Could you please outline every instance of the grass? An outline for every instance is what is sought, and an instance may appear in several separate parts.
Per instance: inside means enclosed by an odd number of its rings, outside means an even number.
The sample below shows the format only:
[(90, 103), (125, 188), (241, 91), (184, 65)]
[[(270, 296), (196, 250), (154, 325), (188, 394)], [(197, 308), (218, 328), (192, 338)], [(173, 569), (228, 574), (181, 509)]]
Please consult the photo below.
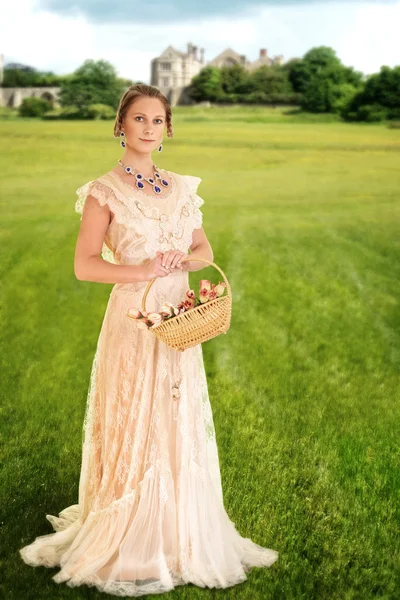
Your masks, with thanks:
[[(215, 262), (223, 269), (232, 287), (233, 311), (230, 332), (203, 345), (220, 458), (225, 508), (241, 534), (281, 553), (272, 569), (252, 569), (245, 583), (221, 591), (182, 586), (165, 598), (224, 598), (289, 600), (398, 598), (400, 585), (399, 520), (400, 515), (399, 386), (400, 335), (399, 132), (379, 125), (298, 122), (295, 117), (252, 123), (253, 109), (217, 109), (204, 121), (191, 120), (189, 109), (174, 111), (175, 139), (165, 141), (163, 154), (155, 156), (155, 163), (174, 171), (203, 177), (198, 192), (204, 199), (204, 227), (213, 248)], [(2, 597), (9, 599), (99, 598), (105, 595), (86, 587), (71, 589), (49, 579), (58, 569), (32, 568), (22, 564), (17, 550), (37, 536), (53, 532), (44, 514), (55, 514), (77, 500), (81, 452), (81, 430), (91, 363), (111, 285), (77, 281), (73, 273), (73, 255), (80, 218), (74, 211), (76, 188), (110, 169), (121, 153), (110, 122), (49, 122), (26, 120), (0, 123), (2, 318), (1, 434), (3, 467), (0, 476)], [(212, 267), (201, 270), (201, 278), (216, 277)]]

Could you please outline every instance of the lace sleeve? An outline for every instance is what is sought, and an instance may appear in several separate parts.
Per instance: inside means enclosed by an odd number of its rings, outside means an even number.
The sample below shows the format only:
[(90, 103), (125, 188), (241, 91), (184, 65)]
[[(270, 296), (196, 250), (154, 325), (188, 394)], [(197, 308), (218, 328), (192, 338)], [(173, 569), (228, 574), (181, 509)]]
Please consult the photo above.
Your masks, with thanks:
[(95, 181), (90, 181), (77, 189), (75, 193), (79, 196), (75, 204), (75, 211), (82, 215), (85, 202), (88, 195), (91, 195), (96, 198), (101, 206), (108, 204), (111, 211), (115, 213), (115, 197), (113, 191), (109, 187), (98, 181), (94, 180)]
[(200, 208), (204, 203), (204, 199), (197, 194), (197, 189), (202, 180), (200, 177), (188, 175), (184, 175), (183, 177), (190, 190), (190, 196), (192, 201), (194, 222), (194, 229), (201, 228), (203, 221), (203, 214)]

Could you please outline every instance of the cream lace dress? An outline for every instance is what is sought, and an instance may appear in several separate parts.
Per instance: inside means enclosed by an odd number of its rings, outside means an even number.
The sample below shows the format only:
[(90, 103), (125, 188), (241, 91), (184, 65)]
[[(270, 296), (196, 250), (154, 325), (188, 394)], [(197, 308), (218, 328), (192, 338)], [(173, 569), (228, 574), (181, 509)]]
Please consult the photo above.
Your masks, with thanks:
[[(119, 597), (168, 592), (176, 586), (191, 583), (203, 587), (225, 588), (247, 580), (246, 573), (252, 566), (268, 567), (278, 559), (278, 553), (239, 535), (224, 508), (216, 438), (208, 392), (201, 345), (179, 352), (162, 343), (150, 331), (137, 328), (135, 321), (126, 317), (127, 308), (139, 307), (148, 282), (113, 285), (103, 320), (92, 367), (83, 427), (82, 458), (78, 502), (62, 510), (58, 516), (46, 515), (55, 532), (39, 537), (19, 551), (23, 560), (32, 566), (61, 567), (53, 579), (73, 587), (85, 584)], [(107, 204), (114, 215), (106, 234), (102, 255), (104, 259), (117, 264), (143, 264), (155, 257), (156, 251), (176, 248), (187, 253), (192, 241), (193, 230), (202, 226), (202, 199), (196, 194), (201, 178), (166, 171), (173, 180), (168, 195), (162, 198), (138, 190), (111, 171), (79, 188), (75, 210), (81, 214), (87, 194), (95, 196), (101, 205)], [(157, 312), (164, 301), (179, 303), (189, 288), (188, 272), (177, 270), (164, 277), (157, 278), (147, 295), (146, 310)]]

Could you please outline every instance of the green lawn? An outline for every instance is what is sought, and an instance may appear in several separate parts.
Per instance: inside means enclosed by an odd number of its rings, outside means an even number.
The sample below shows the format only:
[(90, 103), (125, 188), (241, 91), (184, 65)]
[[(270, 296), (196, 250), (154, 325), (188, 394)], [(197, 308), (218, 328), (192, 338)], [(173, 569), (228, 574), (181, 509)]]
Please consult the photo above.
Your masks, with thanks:
[[(154, 162), (165, 169), (203, 177), (198, 192), (204, 199), (204, 227), (213, 248), (215, 262), (223, 269), (232, 287), (233, 311), (230, 332), (203, 345), (220, 458), (225, 506), (241, 535), (280, 552), (279, 560), (269, 569), (252, 569), (246, 582), (223, 591), (181, 586), (164, 598), (224, 598), (290, 600), (398, 599), (400, 592), (400, 404), (399, 366), (400, 362), (400, 131), (383, 126), (328, 122), (306, 123), (302, 117), (284, 116), (281, 110), (237, 109), (174, 109), (175, 139), (165, 139), (163, 154), (154, 153)], [(2, 318), (1, 323), (1, 430), (3, 442), (0, 487), (1, 524), (0, 595), (9, 600), (39, 600), (101, 598), (107, 596), (85, 586), (73, 589), (50, 580), (59, 569), (33, 568), (23, 563), (17, 549), (52, 530), (44, 514), (57, 512), (77, 501), (82, 425), (91, 365), (111, 285), (81, 282), (73, 276), (73, 256), (80, 219), (74, 211), (75, 189), (111, 169), (121, 155), (119, 141), (112, 136), (113, 122), (50, 122), (25, 119), (0, 122)], [(220, 277), (211, 266), (191, 276), (194, 280)]]

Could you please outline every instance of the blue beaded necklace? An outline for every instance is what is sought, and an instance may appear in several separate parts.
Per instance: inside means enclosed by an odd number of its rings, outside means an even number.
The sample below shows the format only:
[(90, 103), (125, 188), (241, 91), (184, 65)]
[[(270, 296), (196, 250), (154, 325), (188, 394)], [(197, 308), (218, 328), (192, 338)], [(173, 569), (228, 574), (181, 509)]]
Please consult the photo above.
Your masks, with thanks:
[(159, 184), (163, 185), (164, 187), (168, 187), (169, 185), (168, 181), (162, 178), (158, 172), (158, 168), (153, 163), (153, 177), (146, 177), (142, 174), (129, 165), (125, 165), (121, 160), (118, 160), (118, 164), (124, 169), (126, 173), (134, 176), (136, 180), (136, 187), (140, 190), (144, 190), (144, 181), (147, 181), (152, 187), (154, 193), (159, 194), (161, 193), (162, 189)]

